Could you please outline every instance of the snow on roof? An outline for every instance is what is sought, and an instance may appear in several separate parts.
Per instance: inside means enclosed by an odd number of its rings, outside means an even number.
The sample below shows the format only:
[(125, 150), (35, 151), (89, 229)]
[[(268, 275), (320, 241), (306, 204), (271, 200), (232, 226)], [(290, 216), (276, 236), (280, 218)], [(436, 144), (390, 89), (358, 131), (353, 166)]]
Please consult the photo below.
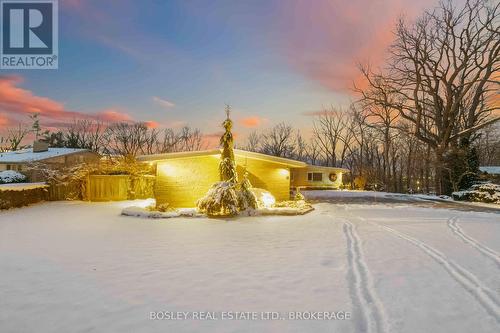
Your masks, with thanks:
[(307, 164), (307, 171), (313, 171), (311, 172), (318, 171), (335, 172), (350, 173), (350, 170), (345, 168), (334, 167), (326, 166), (320, 166)]
[[(183, 158), (200, 156), (204, 156), (217, 155), (221, 153), (221, 149), (213, 149), (211, 150), (194, 151), (170, 153), (147, 155), (143, 155), (136, 158), (140, 161), (151, 161), (151, 162), (164, 160), (168, 159)], [(242, 156), (248, 158), (262, 160), (286, 165), (292, 167), (305, 167), (308, 165), (306, 163), (286, 158), (278, 157), (260, 153), (247, 151), (239, 149), (234, 149), (234, 154), (237, 156)]]
[(496, 175), (500, 174), (500, 166), (480, 166), (479, 168), (481, 172), (485, 172), (489, 174)]
[(60, 156), (68, 155), (76, 153), (88, 151), (87, 149), (63, 148), (49, 148), (48, 151), (34, 153), (32, 149), (26, 149), (15, 151), (0, 153), (0, 164), (13, 163), (26, 163), (44, 160)]

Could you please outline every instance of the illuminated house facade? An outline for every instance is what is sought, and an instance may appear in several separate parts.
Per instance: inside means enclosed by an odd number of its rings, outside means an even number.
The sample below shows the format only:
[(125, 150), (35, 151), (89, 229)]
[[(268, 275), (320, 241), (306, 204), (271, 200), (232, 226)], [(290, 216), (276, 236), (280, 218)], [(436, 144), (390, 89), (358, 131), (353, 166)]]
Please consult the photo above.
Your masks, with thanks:
[[(163, 204), (167, 203), (172, 207), (193, 207), (198, 199), (205, 195), (211, 186), (220, 179), (218, 170), (220, 159), (220, 149), (202, 151), (173, 153), (139, 156), (139, 161), (148, 162), (156, 166), (156, 180), (154, 192), (157, 204)], [(318, 169), (303, 162), (264, 154), (234, 149), (238, 175), (240, 180), (246, 170), (249, 175), (249, 179), (253, 187), (265, 189), (272, 193), (278, 201), (289, 200), (291, 187), (304, 186), (302, 180), (309, 170), (318, 173)], [(330, 188), (337, 188), (341, 181), (341, 173), (337, 182), (332, 182)], [(328, 168), (332, 172), (349, 172), (344, 169)], [(318, 181), (311, 181), (309, 188), (318, 185)], [(321, 186), (327, 186), (325, 181)], [(317, 174), (315, 179), (319, 178)]]

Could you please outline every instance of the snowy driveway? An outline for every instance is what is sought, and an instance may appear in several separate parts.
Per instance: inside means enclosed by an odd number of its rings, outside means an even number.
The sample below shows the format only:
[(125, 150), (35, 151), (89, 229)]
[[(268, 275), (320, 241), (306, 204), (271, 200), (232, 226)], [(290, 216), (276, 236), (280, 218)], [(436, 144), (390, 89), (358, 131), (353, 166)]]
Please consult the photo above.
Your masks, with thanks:
[[(389, 203), (349, 204), (318, 203), (314, 212), (305, 216), (291, 217), (248, 217), (235, 220), (175, 219), (158, 221), (118, 216), (125, 203), (98, 203), (59, 202), (39, 205), (0, 213), (0, 332), (335, 332), (499, 332), (500, 325), (500, 214), (463, 211), (421, 206), (411, 203)], [(150, 320), (151, 311), (213, 312), (217, 320)], [(284, 320), (292, 313), (326, 312), (350, 312), (352, 318), (345, 320)], [(221, 320), (222, 312), (279, 312), (280, 320)]]

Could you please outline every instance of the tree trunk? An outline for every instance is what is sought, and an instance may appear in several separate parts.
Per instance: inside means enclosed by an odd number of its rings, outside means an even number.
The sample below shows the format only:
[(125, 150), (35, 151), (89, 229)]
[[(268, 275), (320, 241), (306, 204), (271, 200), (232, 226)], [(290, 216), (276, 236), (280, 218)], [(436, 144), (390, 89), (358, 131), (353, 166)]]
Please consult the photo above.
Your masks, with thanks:
[(430, 191), (430, 184), (429, 180), (430, 176), (430, 167), (431, 167), (430, 163), (431, 149), (430, 145), (427, 145), (427, 148), (425, 156), (425, 185), (426, 193), (429, 193)]
[(443, 187), (444, 171), (443, 166), (444, 162), (443, 157), (443, 153), (442, 149), (439, 148), (435, 150), (435, 158), (434, 165), (435, 177), (434, 179), (435, 191), (437, 195), (442, 195), (443, 193)]

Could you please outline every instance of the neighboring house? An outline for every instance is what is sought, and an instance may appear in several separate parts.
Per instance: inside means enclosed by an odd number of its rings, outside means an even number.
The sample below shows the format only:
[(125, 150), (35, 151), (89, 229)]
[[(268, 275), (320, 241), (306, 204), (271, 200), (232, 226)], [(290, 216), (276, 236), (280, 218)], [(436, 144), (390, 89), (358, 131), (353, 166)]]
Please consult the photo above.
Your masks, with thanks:
[(480, 175), (480, 179), (487, 181), (493, 182), (497, 184), (500, 184), (500, 166), (480, 166), (479, 169), (482, 174)]
[(492, 175), (500, 175), (500, 166), (480, 166), (479, 169), (481, 172), (486, 173)]
[(44, 181), (43, 177), (37, 173), (30, 170), (29, 166), (35, 163), (41, 163), (50, 168), (55, 169), (72, 166), (77, 164), (97, 161), (99, 158), (98, 154), (97, 154), (85, 149), (61, 148), (49, 148), (43, 145), (36, 144), (34, 148), (20, 150), (0, 153), (0, 171), (7, 170), (14, 170), (26, 174), (31, 182), (35, 182)]
[[(193, 207), (198, 199), (204, 196), (213, 184), (219, 180), (220, 149), (214, 150), (173, 153), (140, 156), (137, 160), (156, 164), (156, 180), (154, 192), (157, 204), (168, 204), (173, 207)], [(238, 175), (241, 180), (245, 170), (248, 174), (253, 187), (265, 189), (272, 193), (277, 200), (290, 200), (290, 189), (295, 186), (290, 178), (291, 174), (300, 175), (307, 170), (319, 170), (299, 161), (235, 149), (234, 151)], [(332, 188), (339, 185), (340, 178), (337, 182), (333, 182)], [(338, 169), (327, 168), (332, 172)], [(320, 168), (325, 172), (326, 168)]]

